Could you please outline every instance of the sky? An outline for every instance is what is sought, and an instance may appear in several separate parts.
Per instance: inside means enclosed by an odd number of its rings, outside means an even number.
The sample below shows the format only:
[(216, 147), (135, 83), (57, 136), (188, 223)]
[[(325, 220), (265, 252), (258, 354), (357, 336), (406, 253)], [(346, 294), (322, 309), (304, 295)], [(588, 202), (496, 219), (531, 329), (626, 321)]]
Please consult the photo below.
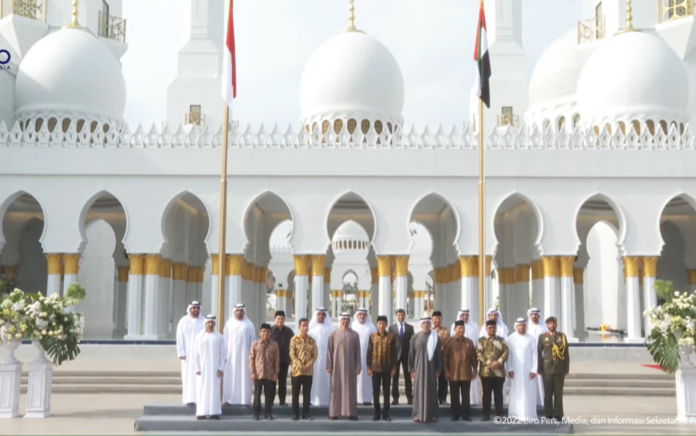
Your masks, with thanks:
[[(407, 123), (418, 125), (454, 125), (468, 119), (470, 92), (476, 70), (472, 57), (477, 23), (478, 0), (355, 0), (357, 27), (380, 41), (393, 53), (403, 72), (406, 91), (404, 117)], [(235, 0), (235, 31), (237, 50), (237, 78), (238, 91), (234, 109), (234, 119), (254, 125), (297, 125), (300, 116), (299, 85), (303, 66), (315, 48), (347, 25), (348, 0)], [(187, 39), (184, 16), (191, 0), (124, 0), (123, 14), (127, 21), (128, 51), (122, 59), (128, 94), (126, 118), (130, 125), (160, 123), (166, 116), (166, 88), (176, 75), (177, 53)], [(582, 2), (575, 0), (523, 0), (523, 44), (529, 60), (528, 75), (545, 48), (578, 22)]]

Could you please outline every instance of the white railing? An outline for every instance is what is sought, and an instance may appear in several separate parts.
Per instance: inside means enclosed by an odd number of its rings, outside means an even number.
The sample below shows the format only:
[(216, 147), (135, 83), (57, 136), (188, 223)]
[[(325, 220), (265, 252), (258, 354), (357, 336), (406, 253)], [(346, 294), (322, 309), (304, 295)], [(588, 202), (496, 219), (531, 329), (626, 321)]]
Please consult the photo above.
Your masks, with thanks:
[[(324, 133), (309, 133), (291, 128), (281, 129), (277, 126), (254, 128), (248, 126), (242, 130), (233, 122), (229, 137), (229, 146), (233, 148), (258, 149), (303, 148), (412, 149), (478, 149), (478, 135), (472, 132), (469, 127), (446, 129), (442, 127), (418, 129), (414, 127), (378, 134), (372, 129), (365, 134), (359, 130), (351, 134), (344, 131), (336, 135), (331, 131)], [(0, 121), (0, 147), (79, 148), (221, 148), (222, 130), (212, 131), (209, 126), (181, 126), (173, 132), (167, 126), (161, 131), (153, 124), (149, 130), (139, 126), (133, 131), (127, 126), (118, 129), (110, 128), (96, 121), (79, 123), (89, 127), (78, 131), (76, 122), (72, 121), (64, 131), (60, 127), (60, 123), (50, 132), (46, 122), (37, 130), (30, 120), (23, 129), (18, 122), (9, 131), (4, 123)], [(509, 126), (495, 129), (485, 137), (485, 148), (493, 149), (694, 149), (694, 137), (687, 125), (680, 128), (673, 124), (668, 131), (644, 124), (636, 131), (633, 125), (624, 134), (621, 128), (605, 127), (596, 133), (592, 130), (584, 130), (579, 125), (572, 131), (556, 133), (550, 128), (544, 132), (536, 126)]]

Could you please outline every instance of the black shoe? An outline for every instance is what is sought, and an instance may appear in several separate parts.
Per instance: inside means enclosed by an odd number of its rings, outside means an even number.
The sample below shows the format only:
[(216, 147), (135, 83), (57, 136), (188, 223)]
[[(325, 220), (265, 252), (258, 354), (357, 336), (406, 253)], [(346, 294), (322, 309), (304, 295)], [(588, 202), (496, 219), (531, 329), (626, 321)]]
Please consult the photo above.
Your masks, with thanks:
[(350, 416), (349, 419), (351, 421), (358, 421), (358, 416)]
[(206, 418), (203, 416), (196, 416), (196, 419), (199, 420), (203, 420)]
[(329, 420), (337, 420), (338, 418), (339, 417), (334, 417), (336, 416), (332, 417), (330, 415)]
[(266, 415), (265, 418), (267, 420), (274, 420), (273, 416), (270, 414), (268, 415)]
[(483, 422), (491, 421), (491, 419), (488, 415), (488, 417), (484, 416), (482, 419)]
[(257, 415), (256, 414), (253, 418), (253, 419), (258, 421), (259, 419), (260, 421), (260, 417)]
[(472, 419), (469, 417), (465, 417), (461, 419), (463, 420), (461, 421), (472, 422)]
[(313, 421), (313, 418), (309, 415), (305, 415), (301, 418), (304, 420)]
[(383, 416), (383, 420), (386, 421), (392, 421), (392, 420), (389, 414), (384, 414)]
[(187, 403), (186, 406), (189, 407), (195, 407), (195, 403), (191, 402), (192, 403)]
[(372, 403), (370, 402), (364, 402), (363, 405), (368, 406), (372, 405)]
[(285, 402), (281, 402), (280, 401), (279, 406), (283, 407), (287, 407), (289, 405)]
[(380, 416), (379, 414), (375, 414), (373, 417), (373, 421), (378, 421), (380, 420)]
[(299, 420), (299, 416), (298, 415), (294, 415), (292, 418), (293, 421), (295, 421)]
[(453, 416), (451, 419), (451, 421), (459, 421), (460, 418), (456, 416)]
[(397, 405), (399, 404), (398, 400), (393, 400), (391, 403), (391, 405)]
[(213, 420), (218, 420), (220, 419), (220, 415), (213, 415), (209, 418)]

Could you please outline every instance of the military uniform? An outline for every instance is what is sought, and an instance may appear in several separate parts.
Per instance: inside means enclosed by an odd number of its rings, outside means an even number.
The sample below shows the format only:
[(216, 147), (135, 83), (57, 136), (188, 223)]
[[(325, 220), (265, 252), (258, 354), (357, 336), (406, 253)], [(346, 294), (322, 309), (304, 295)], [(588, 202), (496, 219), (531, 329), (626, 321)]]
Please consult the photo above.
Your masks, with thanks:
[(569, 365), (570, 361), (567, 344), (567, 339), (565, 334), (557, 331), (554, 333), (548, 332), (540, 335), (539, 337), (537, 350), (538, 354), (538, 374), (542, 374), (544, 385), (544, 405), (546, 418), (555, 418), (559, 420), (564, 416), (563, 407), (563, 389), (565, 377), (569, 370)]

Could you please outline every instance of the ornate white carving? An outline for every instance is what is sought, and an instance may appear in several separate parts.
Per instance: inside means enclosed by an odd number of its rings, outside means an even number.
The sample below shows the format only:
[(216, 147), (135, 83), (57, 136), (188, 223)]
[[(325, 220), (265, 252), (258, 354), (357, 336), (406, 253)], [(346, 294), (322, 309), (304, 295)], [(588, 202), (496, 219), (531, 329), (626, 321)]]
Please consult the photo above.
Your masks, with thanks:
[(22, 363), (17, 360), (14, 353), (21, 343), (20, 339), (13, 341), (5, 341), (0, 344), (0, 397), (3, 401), (0, 401), (0, 418), (15, 418), (19, 416), (19, 408), (21, 377), (21, 369)]
[(31, 342), (38, 353), (37, 358), (28, 364), (28, 373), (27, 404), (25, 414), (25, 418), (44, 418), (50, 416), (53, 366), (51, 361), (46, 357), (45, 352), (39, 341), (35, 339)]

